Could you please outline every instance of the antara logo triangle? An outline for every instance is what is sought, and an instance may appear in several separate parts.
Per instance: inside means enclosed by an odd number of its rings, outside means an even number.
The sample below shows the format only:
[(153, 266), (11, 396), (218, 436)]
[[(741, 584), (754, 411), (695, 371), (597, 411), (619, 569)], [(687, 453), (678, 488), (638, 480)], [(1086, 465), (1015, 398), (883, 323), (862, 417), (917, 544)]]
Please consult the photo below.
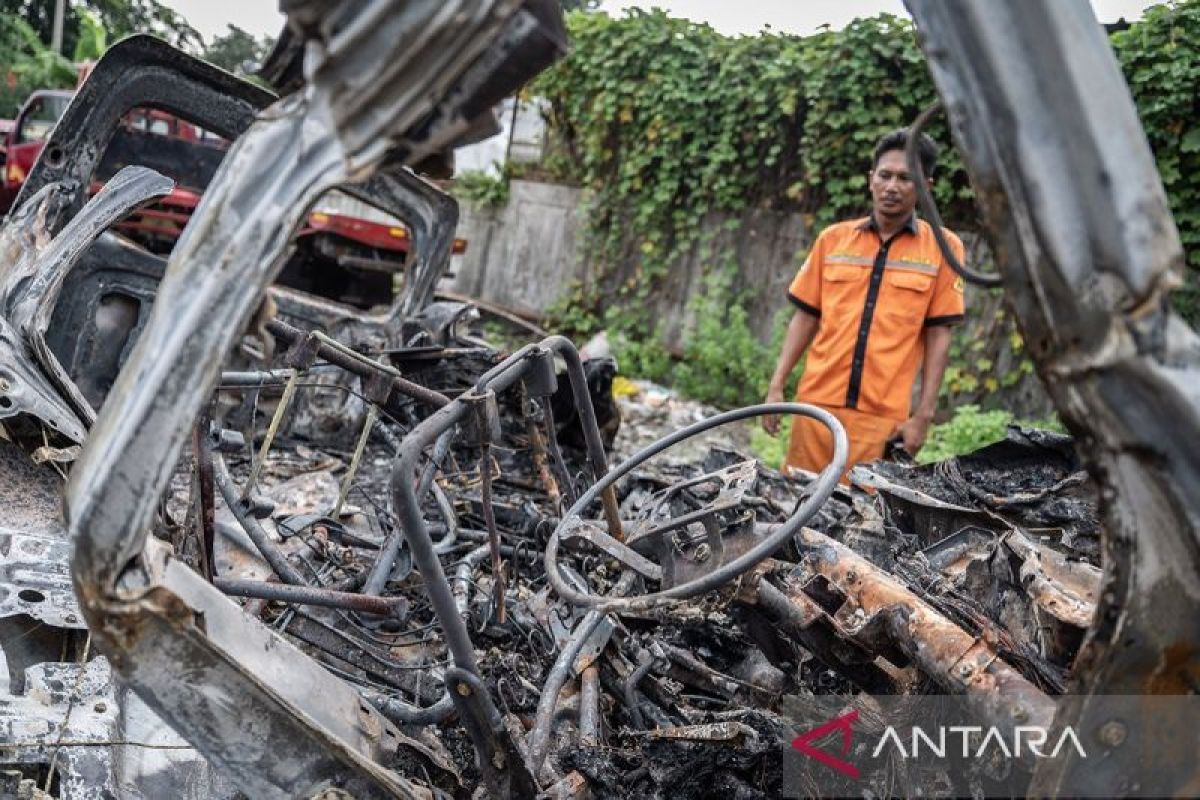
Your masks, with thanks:
[[(860, 773), (857, 767), (843, 759), (849, 754), (853, 734), (852, 725), (858, 718), (858, 710), (851, 710), (845, 714), (797, 737), (792, 742), (792, 747), (797, 751), (837, 771), (854, 779), (859, 778)], [(818, 740), (839, 729), (842, 734), (842, 744), (840, 758), (809, 744), (815, 740)]]

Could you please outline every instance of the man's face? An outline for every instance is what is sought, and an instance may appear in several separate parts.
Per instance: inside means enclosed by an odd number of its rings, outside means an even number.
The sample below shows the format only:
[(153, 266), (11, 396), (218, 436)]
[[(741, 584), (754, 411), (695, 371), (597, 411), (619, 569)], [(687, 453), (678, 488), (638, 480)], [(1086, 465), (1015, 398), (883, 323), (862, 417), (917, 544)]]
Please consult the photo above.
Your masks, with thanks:
[(917, 202), (913, 175), (909, 173), (904, 153), (901, 149), (884, 152), (870, 175), (869, 184), (876, 216), (897, 219), (905, 219), (912, 214)]

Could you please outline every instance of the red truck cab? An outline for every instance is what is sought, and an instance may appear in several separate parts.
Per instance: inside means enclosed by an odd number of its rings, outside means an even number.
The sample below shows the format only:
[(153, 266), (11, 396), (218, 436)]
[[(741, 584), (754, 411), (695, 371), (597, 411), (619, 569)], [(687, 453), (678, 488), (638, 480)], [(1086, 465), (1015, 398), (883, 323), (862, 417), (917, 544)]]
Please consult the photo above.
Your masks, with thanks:
[(54, 90), (39, 90), (32, 93), (21, 108), (5, 138), (5, 160), (2, 185), (0, 185), (0, 213), (7, 213), (26, 178), (40, 154), (42, 146), (69, 103), (74, 92)]
[[(408, 231), (397, 220), (345, 195), (322, 199), (296, 237), (296, 252), (279, 277), (279, 283), (364, 309), (389, 304), (395, 292), (394, 275), (403, 271), (410, 244)], [(128, 164), (143, 164), (172, 178), (177, 184), (170, 194), (130, 214), (114, 227), (155, 254), (168, 254), (189, 220), (230, 145), (226, 139), (159, 109), (138, 107), (126, 113), (91, 180), (90, 193), (96, 193), (106, 180)], [(0, 215), (9, 211), (56, 123), (65, 111), (74, 93), (60, 90), (38, 90), (24, 103), (5, 140), (7, 155), (0, 194)], [(455, 240), (454, 253), (464, 252), (466, 242)]]

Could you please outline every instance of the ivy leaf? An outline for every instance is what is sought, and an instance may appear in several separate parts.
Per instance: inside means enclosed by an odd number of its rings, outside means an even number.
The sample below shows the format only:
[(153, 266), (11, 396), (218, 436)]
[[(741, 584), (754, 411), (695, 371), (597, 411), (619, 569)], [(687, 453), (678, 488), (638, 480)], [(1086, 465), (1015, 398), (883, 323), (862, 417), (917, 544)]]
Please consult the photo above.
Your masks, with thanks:
[(1187, 153), (1200, 152), (1200, 126), (1191, 129), (1184, 135), (1180, 143), (1180, 151)]

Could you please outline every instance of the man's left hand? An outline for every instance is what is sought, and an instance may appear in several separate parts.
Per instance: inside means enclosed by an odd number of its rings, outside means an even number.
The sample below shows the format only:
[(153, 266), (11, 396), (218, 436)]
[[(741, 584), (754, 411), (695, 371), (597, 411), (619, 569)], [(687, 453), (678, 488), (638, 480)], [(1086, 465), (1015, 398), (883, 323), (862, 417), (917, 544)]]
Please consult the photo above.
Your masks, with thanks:
[(925, 442), (931, 422), (931, 418), (921, 415), (914, 415), (898, 426), (893, 436), (901, 436), (905, 450), (914, 458), (923, 446)]

